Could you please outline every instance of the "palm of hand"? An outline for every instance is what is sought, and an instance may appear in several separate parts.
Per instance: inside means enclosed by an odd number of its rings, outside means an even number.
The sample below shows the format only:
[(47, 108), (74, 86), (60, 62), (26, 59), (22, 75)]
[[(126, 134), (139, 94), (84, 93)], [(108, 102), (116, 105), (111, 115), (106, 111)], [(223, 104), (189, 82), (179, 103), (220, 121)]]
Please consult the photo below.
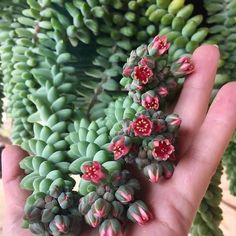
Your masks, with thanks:
[[(183, 119), (180, 131), (179, 146), (181, 160), (176, 168), (173, 176), (169, 181), (161, 180), (157, 185), (149, 184), (136, 171), (135, 175), (142, 183), (142, 196), (139, 197), (145, 200), (152, 209), (154, 217), (152, 221), (146, 225), (142, 227), (135, 225), (128, 225), (125, 230), (127, 235), (152, 236), (180, 236), (187, 235), (194, 217), (197, 209), (225, 149), (236, 126), (236, 83), (230, 83), (224, 86), (218, 94), (207, 114), (209, 99), (214, 81), (219, 55), (218, 49), (213, 46), (209, 46), (205, 45), (197, 49), (192, 57), (197, 71), (187, 79), (174, 111)], [(11, 146), (6, 148), (3, 155), (3, 174), (4, 188), (6, 196), (6, 221), (4, 227), (5, 235), (11, 235), (26, 236), (31, 234), (20, 227), (23, 213), (22, 211), (25, 198), (27, 194), (23, 191), (19, 189), (19, 182), (23, 173), (19, 170), (18, 162), (27, 154), (15, 146)], [(85, 233), (83, 235), (89, 236), (98, 235), (97, 232)]]

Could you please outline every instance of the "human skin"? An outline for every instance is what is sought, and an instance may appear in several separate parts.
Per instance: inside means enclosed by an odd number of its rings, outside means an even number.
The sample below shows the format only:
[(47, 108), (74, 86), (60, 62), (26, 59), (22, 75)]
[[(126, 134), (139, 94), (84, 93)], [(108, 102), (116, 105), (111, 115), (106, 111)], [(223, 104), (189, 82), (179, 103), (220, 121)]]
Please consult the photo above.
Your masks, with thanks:
[[(146, 194), (140, 197), (151, 207), (153, 215), (153, 220), (144, 226), (140, 226), (132, 224), (126, 226), (125, 235), (132, 236), (186, 236), (188, 233), (197, 210), (213, 175), (229, 142), (236, 127), (236, 82), (231, 82), (223, 86), (218, 93), (210, 107), (208, 107), (210, 97), (214, 82), (219, 56), (219, 51), (216, 46), (204, 45), (195, 50), (192, 59), (195, 66), (195, 72), (187, 78), (182, 91), (175, 107), (173, 111), (181, 116), (182, 122), (179, 135), (179, 151), (178, 155), (181, 159), (176, 168), (173, 177), (168, 181), (162, 180), (157, 184), (149, 184), (137, 171), (133, 174), (143, 183), (142, 188), (142, 192)], [(19, 167), (19, 161), (28, 154), (16, 146), (7, 146), (3, 152), (3, 180), (5, 196), (5, 213), (6, 219), (3, 227), (4, 235), (28, 236), (33, 234), (21, 228), (24, 202), (28, 194), (26, 191), (20, 189), (19, 184), (24, 173)], [(98, 235), (98, 232), (87, 232), (82, 235), (87, 236)]]

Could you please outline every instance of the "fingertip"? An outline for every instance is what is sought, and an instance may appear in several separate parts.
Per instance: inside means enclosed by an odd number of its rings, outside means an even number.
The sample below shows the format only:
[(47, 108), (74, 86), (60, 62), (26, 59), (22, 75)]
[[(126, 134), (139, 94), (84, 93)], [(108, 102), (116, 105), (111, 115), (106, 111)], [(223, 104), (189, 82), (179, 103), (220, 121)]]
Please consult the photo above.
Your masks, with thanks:
[(27, 155), (27, 152), (21, 149), (19, 146), (15, 145), (9, 145), (7, 144), (3, 150), (2, 155), (4, 160), (5, 159), (9, 157), (7, 156), (10, 156), (15, 159), (20, 159), (18, 158), (23, 159), (21, 158)]
[(219, 47), (217, 45), (205, 44), (204, 44), (202, 45), (196, 49), (195, 50), (193, 54), (193, 60), (200, 59), (204, 59), (204, 62), (207, 59), (212, 60), (213, 58), (217, 60), (218, 62), (220, 55)]
[(230, 82), (226, 84), (219, 90), (219, 91), (214, 100), (210, 108), (210, 117), (213, 116), (218, 116), (217, 120), (224, 119), (224, 117), (228, 117), (228, 122), (226, 120), (225, 123), (233, 122), (234, 122), (234, 126), (236, 129), (236, 82)]
[(222, 87), (219, 91), (218, 94), (218, 96), (229, 96), (232, 101), (236, 101), (236, 83), (235, 81), (233, 82), (229, 82), (227, 83), (223, 86)]

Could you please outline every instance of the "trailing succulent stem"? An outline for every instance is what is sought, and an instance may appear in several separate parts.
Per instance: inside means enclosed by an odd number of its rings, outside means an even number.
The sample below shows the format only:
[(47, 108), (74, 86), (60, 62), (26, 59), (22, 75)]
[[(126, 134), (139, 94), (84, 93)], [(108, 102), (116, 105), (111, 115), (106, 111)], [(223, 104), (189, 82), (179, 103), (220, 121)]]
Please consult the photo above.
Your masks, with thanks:
[(211, 182), (205, 195), (198, 210), (192, 229), (191, 234), (194, 236), (206, 236), (210, 235), (215, 236), (223, 236), (223, 233), (219, 227), (221, 222), (223, 218), (222, 215), (222, 211), (220, 207), (219, 206), (222, 199), (222, 189), (220, 188), (221, 178), (223, 170), (222, 164), (220, 164), (217, 169), (215, 174), (212, 178)]
[(234, 134), (234, 136), (231, 141), (224, 155), (223, 164), (225, 165), (226, 169), (227, 178), (229, 179), (230, 183), (230, 191), (232, 195), (236, 195), (236, 161), (235, 156), (236, 158), (236, 151), (235, 153), (236, 147), (236, 134)]

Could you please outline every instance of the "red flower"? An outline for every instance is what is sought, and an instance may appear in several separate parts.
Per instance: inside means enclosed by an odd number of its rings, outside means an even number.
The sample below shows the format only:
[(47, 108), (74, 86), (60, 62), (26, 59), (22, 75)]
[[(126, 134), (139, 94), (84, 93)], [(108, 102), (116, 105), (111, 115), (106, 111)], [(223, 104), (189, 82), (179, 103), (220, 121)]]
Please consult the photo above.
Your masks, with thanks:
[(150, 136), (151, 132), (152, 132), (153, 124), (151, 120), (146, 116), (144, 115), (142, 115), (138, 117), (132, 124), (132, 125), (134, 132), (135, 136)]
[(144, 99), (142, 101), (142, 106), (149, 110), (158, 110), (159, 106), (159, 101), (158, 97), (154, 96), (146, 95)]
[(161, 56), (162, 55), (169, 49), (170, 45), (170, 43), (168, 43), (167, 38), (166, 36), (157, 36), (153, 39), (152, 43), (153, 41), (153, 45), (152, 47), (157, 50), (157, 56)]
[(84, 163), (83, 168), (85, 172), (82, 176), (83, 179), (86, 180), (91, 181), (95, 183), (99, 183), (101, 180), (105, 178), (105, 174), (102, 169), (102, 167), (100, 163), (96, 161), (94, 161), (90, 164), (85, 164)]
[(152, 152), (153, 157), (156, 159), (166, 160), (170, 158), (171, 155), (175, 150), (174, 146), (171, 143), (169, 139), (165, 139), (163, 140), (157, 140), (153, 141), (154, 147), (153, 151)]
[(147, 66), (136, 66), (134, 69), (134, 78), (140, 82), (142, 84), (146, 84), (150, 81), (149, 80), (153, 75), (153, 71)]
[(176, 62), (179, 64), (179, 68), (178, 68), (176, 73), (179, 74), (187, 75), (192, 73), (194, 70), (194, 66), (192, 62), (190, 57), (186, 56), (182, 57)]
[(126, 146), (125, 143), (125, 138), (123, 137), (122, 136), (119, 140), (114, 143), (110, 144), (109, 149), (111, 151), (114, 153), (114, 159), (117, 160), (121, 158), (123, 156), (127, 155), (130, 150), (131, 146)]

